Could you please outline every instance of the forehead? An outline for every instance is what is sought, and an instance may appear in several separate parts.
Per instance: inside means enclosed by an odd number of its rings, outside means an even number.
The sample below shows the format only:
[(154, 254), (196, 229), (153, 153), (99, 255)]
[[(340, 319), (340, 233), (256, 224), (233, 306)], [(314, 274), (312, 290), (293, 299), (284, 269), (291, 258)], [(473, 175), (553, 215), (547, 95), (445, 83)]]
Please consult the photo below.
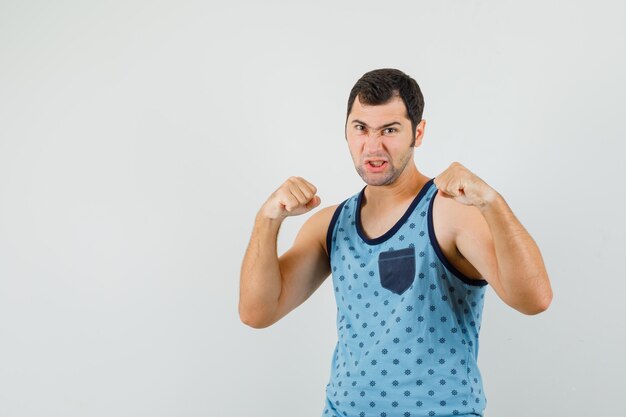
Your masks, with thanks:
[(349, 121), (356, 119), (362, 120), (372, 125), (377, 126), (390, 120), (405, 121), (409, 120), (407, 116), (406, 107), (400, 96), (394, 95), (391, 100), (384, 104), (376, 105), (366, 105), (360, 102), (358, 94), (353, 104), (349, 117)]

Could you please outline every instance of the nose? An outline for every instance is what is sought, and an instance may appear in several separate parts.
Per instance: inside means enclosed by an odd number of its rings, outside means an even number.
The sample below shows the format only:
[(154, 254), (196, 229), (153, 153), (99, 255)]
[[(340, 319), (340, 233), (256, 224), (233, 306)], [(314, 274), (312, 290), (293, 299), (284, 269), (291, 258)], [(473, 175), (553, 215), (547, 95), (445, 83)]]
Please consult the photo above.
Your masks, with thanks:
[(383, 143), (382, 136), (378, 133), (367, 134), (365, 141), (365, 148), (368, 153), (374, 153), (383, 149), (382, 144)]

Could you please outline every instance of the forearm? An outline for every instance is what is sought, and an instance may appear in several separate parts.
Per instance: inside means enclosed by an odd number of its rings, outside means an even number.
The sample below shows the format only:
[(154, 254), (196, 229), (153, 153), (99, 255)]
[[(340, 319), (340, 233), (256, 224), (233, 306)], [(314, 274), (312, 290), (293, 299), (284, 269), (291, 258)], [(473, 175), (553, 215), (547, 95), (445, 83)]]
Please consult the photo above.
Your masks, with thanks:
[(552, 300), (552, 292), (549, 280), (540, 250), (530, 235), (516, 217), (502, 196), (497, 193), (479, 208), (487, 222), (493, 237), (499, 274), (500, 282), (506, 293), (511, 306), (527, 314), (535, 314), (546, 309)]
[(275, 311), (281, 291), (282, 282), (277, 252), (277, 238), (282, 220), (276, 220), (270, 219), (258, 213), (256, 217), (252, 233), (241, 268), (240, 281), (239, 315), (242, 321), (253, 326), (262, 326)]

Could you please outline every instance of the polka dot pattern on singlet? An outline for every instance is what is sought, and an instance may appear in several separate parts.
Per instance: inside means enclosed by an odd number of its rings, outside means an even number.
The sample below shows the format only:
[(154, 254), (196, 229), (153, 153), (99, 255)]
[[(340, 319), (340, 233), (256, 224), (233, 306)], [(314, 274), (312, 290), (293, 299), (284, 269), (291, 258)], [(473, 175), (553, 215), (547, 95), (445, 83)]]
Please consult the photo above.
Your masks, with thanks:
[(400, 417), (482, 415), (487, 403), (477, 363), (481, 317), (487, 281), (467, 278), (452, 266), (443, 255), (435, 237), (432, 219), (432, 205), (437, 188), (431, 178), (419, 191), (401, 219), (385, 234), (376, 238), (368, 238), (361, 228), (360, 209), (365, 188), (339, 205), (329, 226), (327, 244), (330, 255), (333, 289), (337, 306), (337, 343), (333, 352), (322, 417)]

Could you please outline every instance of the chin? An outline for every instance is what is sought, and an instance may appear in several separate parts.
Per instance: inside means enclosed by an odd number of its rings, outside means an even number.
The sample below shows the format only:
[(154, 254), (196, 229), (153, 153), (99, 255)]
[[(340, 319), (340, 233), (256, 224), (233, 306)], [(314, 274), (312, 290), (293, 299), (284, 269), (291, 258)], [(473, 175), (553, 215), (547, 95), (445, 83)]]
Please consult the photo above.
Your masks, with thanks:
[(373, 186), (378, 186), (387, 185), (393, 183), (396, 179), (392, 176), (382, 176), (374, 177), (366, 175), (365, 176), (361, 176), (361, 177), (366, 184)]

